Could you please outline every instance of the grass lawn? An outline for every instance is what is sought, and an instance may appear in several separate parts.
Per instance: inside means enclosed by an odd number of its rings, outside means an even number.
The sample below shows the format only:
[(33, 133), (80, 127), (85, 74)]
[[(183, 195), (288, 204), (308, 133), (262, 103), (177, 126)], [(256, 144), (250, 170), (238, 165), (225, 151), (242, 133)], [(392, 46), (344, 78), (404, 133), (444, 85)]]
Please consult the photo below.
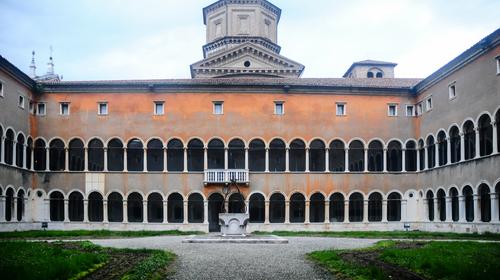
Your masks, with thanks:
[(182, 235), (203, 234), (203, 232), (190, 231), (188, 232), (176, 230), (164, 231), (115, 231), (103, 230), (89, 231), (85, 230), (67, 231), (38, 230), (34, 231), (24, 231), (4, 232), (0, 232), (0, 238), (6, 238), (10, 239), (15, 238), (56, 238), (79, 237), (92, 237), (96, 238), (109, 237), (146, 237), (153, 236), (176, 235)]

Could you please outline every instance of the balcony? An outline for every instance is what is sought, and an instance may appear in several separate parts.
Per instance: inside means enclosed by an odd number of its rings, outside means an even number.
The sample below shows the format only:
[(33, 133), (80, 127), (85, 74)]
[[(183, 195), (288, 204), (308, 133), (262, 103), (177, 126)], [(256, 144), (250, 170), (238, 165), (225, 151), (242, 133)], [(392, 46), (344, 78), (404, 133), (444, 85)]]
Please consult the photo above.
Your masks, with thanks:
[(249, 183), (249, 169), (206, 169), (204, 172), (204, 182), (205, 186), (211, 183), (224, 183), (229, 184), (232, 179), (236, 179), (236, 183), (244, 183), (247, 187)]

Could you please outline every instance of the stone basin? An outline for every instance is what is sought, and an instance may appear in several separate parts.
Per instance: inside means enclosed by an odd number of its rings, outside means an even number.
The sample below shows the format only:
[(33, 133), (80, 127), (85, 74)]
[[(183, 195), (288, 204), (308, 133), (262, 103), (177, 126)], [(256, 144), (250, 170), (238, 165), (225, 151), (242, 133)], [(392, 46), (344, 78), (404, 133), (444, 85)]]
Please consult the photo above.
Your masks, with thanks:
[(246, 236), (246, 230), (249, 219), (249, 214), (239, 213), (219, 213), (219, 222), (221, 229), (221, 233), (223, 237), (228, 236)]

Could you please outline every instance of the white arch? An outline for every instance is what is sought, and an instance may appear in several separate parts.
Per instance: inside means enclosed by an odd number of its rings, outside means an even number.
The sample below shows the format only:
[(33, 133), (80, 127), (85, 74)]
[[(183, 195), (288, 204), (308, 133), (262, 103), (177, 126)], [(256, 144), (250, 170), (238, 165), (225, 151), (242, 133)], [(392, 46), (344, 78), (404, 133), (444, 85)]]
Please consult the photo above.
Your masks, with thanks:
[(449, 186), (448, 189), (447, 196), (451, 197), (451, 191), (454, 187), (456, 189), (458, 194), (460, 195), (460, 191), (459, 187), (455, 184), (453, 184)]
[(162, 192), (163, 191), (157, 190), (151, 190), (147, 192), (144, 197), (144, 200), (148, 200), (149, 195), (154, 194), (152, 193), (156, 193), (158, 194), (162, 197), (162, 201), (163, 200), (165, 196), (164, 195)]
[(203, 192), (202, 192), (198, 190), (193, 190), (189, 192), (188, 193), (185, 197), (186, 197), (186, 200), (189, 200), (189, 197), (194, 194), (200, 194), (205, 202), (207, 199)]
[[(68, 194), (68, 200), (70, 196), (70, 195), (76, 192), (76, 193), (80, 193), (82, 195), (82, 199), (86, 199), (84, 198), (86, 197), (84, 192), (79, 189), (73, 189), (69, 191)], [(104, 200), (104, 195), (103, 198)]]
[(375, 193), (379, 193), (381, 195), (382, 199), (386, 196), (385, 195), (381, 190), (377, 189), (372, 189), (372, 190), (367, 193), (369, 194), (366, 194), (366, 198), (369, 199), (370, 195), (374, 194)]
[(48, 142), (48, 147), (50, 147), (50, 143), (55, 140), (61, 140), (63, 142), (64, 148), (67, 148), (68, 146), (66, 142), (62, 137), (58, 136), (55, 136), (51, 138), (50, 139)]
[(436, 134), (436, 140), (437, 142), (440, 133), (443, 132), (445, 136), (445, 139), (449, 137), (449, 135), (447, 131), (443, 128), (439, 128)]
[(214, 190), (210, 192), (206, 197), (207, 200), (209, 200), (211, 196), (215, 194), (220, 194), (224, 199), (224, 194), (219, 190)]
[(145, 197), (143, 192), (137, 189), (133, 189), (129, 191), (126, 195), (125, 200), (128, 200), (130, 195), (133, 193), (139, 193), (141, 195), (143, 202)]
[(129, 142), (136, 139), (140, 141), (144, 149), (145, 145), (145, 144), (143, 140), (142, 139), (142, 138), (135, 136), (131, 136), (133, 137), (129, 137), (125, 143), (125, 146), (128, 146)]
[(475, 121), (471, 118), (469, 117), (465, 119), (464, 119), (460, 127), (463, 130), (460, 132), (464, 132), (463, 129), (464, 126), (466, 122), (471, 121), (473, 123), (473, 127), (476, 127), (477, 126)]
[(244, 147), (248, 147), (246, 146), (248, 145), (243, 137), (238, 136), (234, 136), (230, 138), (229, 138), (227, 142), (227, 147), (229, 147), (230, 142), (237, 139), (237, 140), (241, 140), (244, 144)]
[(288, 144), (286, 140), (283, 137), (277, 136), (273, 137), (266, 143), (266, 148), (269, 148), (270, 147), (270, 143), (275, 140), (277, 139), (283, 141), (284, 145), (285, 143), (285, 148), (288, 148)]
[(287, 198), (289, 201), (293, 195), (297, 193), (299, 193), (303, 195), (304, 199), (306, 199), (308, 197), (304, 191), (300, 190), (292, 190), (294, 191), (290, 192), (288, 197)]
[(342, 194), (343, 198), (344, 196), (344, 200), (348, 197), (345, 193), (344, 191), (340, 190), (335, 190), (331, 191), (328, 195), (328, 199), (330, 200), (332, 195), (336, 193), (338, 193)]
[(315, 190), (311, 192), (308, 197), (306, 197), (309, 201), (313, 195), (319, 193), (323, 195), (325, 201), (326, 200), (329, 198), (325, 195), (327, 194), (322, 190)]
[(428, 140), (431, 135), (434, 140), (434, 145), (435, 143), (437, 138), (435, 137), (433, 133), (428, 133), (425, 137), (424, 141), (424, 145), (427, 145), (427, 140)]
[(303, 138), (299, 136), (291, 138), (289, 142), (285, 142), (286, 146), (286, 148), (290, 148), (291, 141), (292, 143), (294, 140), (298, 140), (302, 141), (303, 145), (304, 143), (305, 148), (307, 148), (307, 144), (308, 142)]
[(115, 139), (120, 140), (124, 148), (125, 146), (126, 148), (126, 142), (121, 137), (117, 136), (111, 136), (113, 137), (109, 137), (107, 141), (104, 143), (104, 147), (108, 148), (109, 142)]
[(175, 193), (178, 194), (180, 194), (182, 198), (183, 201), (186, 200), (186, 196), (181, 192), (176, 190), (171, 190), (173, 191), (169, 191), (165, 196), (165, 200), (168, 200), (169, 196)]
[(27, 193), (26, 189), (22, 186), (20, 187), (19, 187), (16, 193), (16, 196), (19, 197), (19, 192), (22, 190), (24, 193), (24, 197), (22, 198), (26, 198), (27, 197)]
[(435, 190), (434, 190), (430, 187), (429, 187), (425, 190), (424, 191), (424, 198), (427, 198), (427, 195), (430, 191), (432, 194), (434, 199), (436, 197), (436, 193)]
[(245, 148), (249, 148), (249, 144), (254, 140), (260, 140), (264, 143), (264, 147), (268, 147), (268, 145), (265, 139), (259, 136), (255, 136), (251, 138), (250, 138), (246, 144)]
[(255, 190), (255, 191), (250, 192), (248, 196), (248, 198), (249, 200), (251, 196), (255, 194), (261, 194), (264, 198), (264, 200), (268, 200), (268, 198), (265, 193), (259, 190)]
[(480, 180), (477, 184), (475, 188), (476, 190), (475, 194), (479, 194), (479, 187), (483, 184), (487, 185), (490, 192), (492, 192), (492, 188), (489, 182), (485, 180)]
[(345, 198), (348, 200), (350, 200), (350, 196), (351, 196), (355, 193), (360, 193), (362, 196), (364, 201), (365, 200), (369, 197), (362, 191), (357, 189), (354, 189), (356, 190), (352, 190), (351, 193), (350, 191), (347, 197)]
[(109, 195), (115, 192), (121, 195), (122, 199), (122, 201), (126, 199), (126, 195), (120, 190), (116, 189), (112, 189), (114, 190), (109, 191), (106, 195), (105, 199), (107, 200), (109, 199)]
[(458, 129), (459, 134), (461, 131), (461, 127), (460, 125), (456, 123), (452, 123), (448, 128), (448, 136), (449, 134), (449, 133), (453, 127), (457, 127)]
[[(103, 199), (103, 201), (105, 196), (103, 192), (97, 189), (92, 189), (94, 190), (89, 191), (86, 197), (85, 197), (87, 200), (92, 193), (96, 193), (96, 192), (100, 194), (101, 194), (101, 195)], [(69, 194), (68, 197), (69, 199)]]
[(24, 137), (25, 141), (26, 141), (27, 138), (24, 132), (20, 131), (15, 135), (16, 141), (20, 134), (21, 135)]
[(413, 141), (415, 145), (415, 149), (419, 148), (418, 147), (418, 140), (414, 138), (409, 138), (404, 142), (403, 147), (406, 148), (406, 146), (409, 142)]
[(441, 189), (444, 193), (446, 198), (447, 190), (443, 187), (445, 186), (437, 186), (439, 187), (435, 190), (436, 196), (437, 198), (437, 194)]
[(88, 148), (91, 141), (95, 139), (100, 140), (103, 145), (103, 147), (107, 146), (107, 145), (106, 141), (102, 138), (98, 136), (94, 136), (90, 137), (87, 141), (88, 142), (84, 142), (86, 148)]
[(490, 122), (494, 119), (491, 114), (487, 111), (483, 111), (479, 113), (476, 119), (476, 123), (478, 127), (479, 123), (480, 118), (484, 116), (485, 115), (486, 115), (490, 118)]
[(405, 194), (404, 194), (399, 190), (391, 190), (384, 196), (383, 194), (383, 199), (387, 199), (386, 200), (390, 198), (388, 198), (391, 194), (395, 193), (399, 194), (401, 199), (405, 198)]
[(166, 145), (164, 141), (159, 137), (157, 136), (153, 136), (149, 138), (145, 141), (144, 147), (147, 147), (152, 140), (158, 140), (162, 143), (162, 147), (165, 148), (166, 148)]
[(195, 140), (193, 139), (200, 140), (202, 143), (204, 148), (207, 148), (207, 142), (206, 144), (202, 137), (197, 136), (193, 136), (189, 138), (185, 143), (185, 147), (187, 148), (189, 144), (190, 141)]
[(375, 141), (379, 141), (382, 145), (382, 148), (386, 148), (386, 143), (381, 139), (377, 137), (373, 137), (375, 138), (371, 138), (368, 142), (366, 148), (368, 148), (371, 143)]
[(58, 192), (62, 193), (64, 199), (68, 199), (68, 198), (64, 191), (58, 188), (56, 188), (51, 190), (47, 193), (47, 197), (50, 198), (50, 195), (55, 192), (57, 191)]
[(224, 146), (224, 148), (227, 148), (227, 144), (225, 140), (221, 137), (217, 136), (212, 136), (214, 137), (209, 138), (205, 144), (205, 148), (208, 148), (209, 143), (213, 140), (218, 140), (222, 141), (222, 142)]
[(360, 141), (362, 143), (363, 147), (363, 149), (367, 148), (367, 144), (363, 139), (358, 137), (355, 137), (350, 140), (349, 141), (347, 145), (347, 148), (349, 148), (352, 143), (352, 142), (356, 141)]
[(400, 144), (401, 149), (404, 149), (405, 147), (404, 143), (403, 142), (403, 141), (398, 138), (393, 138), (389, 139), (384, 147), (384, 148), (388, 149), (388, 145), (392, 142), (394, 141)]
[[(493, 116), (497, 116), (495, 115), (500, 114), (500, 104), (494, 111)], [(500, 125), (500, 124), (496, 124), (499, 125)]]
[(325, 148), (330, 147), (327, 145), (327, 141), (321, 137), (315, 137), (311, 138), (309, 142), (306, 142), (306, 150), (308, 147), (309, 149), (312, 142), (317, 140), (322, 142), (325, 146)]
[(335, 137), (331, 139), (330, 140), (327, 145), (327, 147), (330, 147), (331, 143), (337, 140), (341, 141), (344, 145), (344, 148), (348, 146), (344, 139), (339, 137)]
[(283, 195), (284, 198), (286, 202), (287, 199), (288, 201), (288, 197), (283, 191), (279, 190), (275, 190), (271, 192), (270, 192), (268, 197), (269, 201), (272, 196), (273, 195), (277, 193)]
[[(176, 136), (173, 136), (169, 138), (165, 141), (164, 146), (167, 147), (168, 147), (168, 143), (172, 140), (178, 140), (182, 143), (183, 147), (183, 148), (187, 148), (187, 142), (183, 142), (185, 141), (180, 137)], [(204, 140), (200, 139), (202, 142), (203, 144), (203, 141)]]
[(461, 192), (458, 194), (463, 194), (463, 192), (464, 188), (468, 186), (469, 187), (471, 188), (473, 194), (476, 193), (474, 187), (474, 185), (473, 184), (469, 182), (464, 182), (466, 183), (463, 183), (459, 190)]

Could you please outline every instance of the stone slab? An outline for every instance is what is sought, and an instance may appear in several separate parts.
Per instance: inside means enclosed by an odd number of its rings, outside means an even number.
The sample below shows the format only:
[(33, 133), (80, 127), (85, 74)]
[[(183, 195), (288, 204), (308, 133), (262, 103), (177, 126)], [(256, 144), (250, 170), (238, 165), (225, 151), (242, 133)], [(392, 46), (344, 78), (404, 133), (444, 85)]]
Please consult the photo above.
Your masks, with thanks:
[(207, 235), (192, 235), (182, 240), (182, 243), (221, 243), (258, 244), (284, 244), (288, 243), (288, 239), (283, 238), (275, 235), (248, 235), (244, 237), (242, 236), (226, 236), (224, 237), (219, 234), (209, 234)]

